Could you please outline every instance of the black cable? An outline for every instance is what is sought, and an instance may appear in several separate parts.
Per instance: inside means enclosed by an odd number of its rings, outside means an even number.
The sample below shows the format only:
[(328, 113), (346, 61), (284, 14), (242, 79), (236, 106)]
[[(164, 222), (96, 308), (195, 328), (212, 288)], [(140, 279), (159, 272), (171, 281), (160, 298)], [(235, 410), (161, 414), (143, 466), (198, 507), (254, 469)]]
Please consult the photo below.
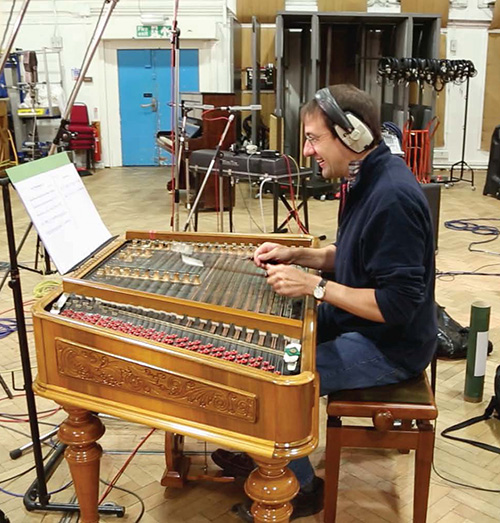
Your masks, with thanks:
[[(470, 484), (459, 482), (461, 481), (454, 480), (445, 476), (436, 469), (435, 461), (436, 453), (435, 451), (432, 463), (432, 468), (436, 475), (443, 480), (456, 485), (471, 489), (485, 492), (500, 493), (500, 489), (490, 489)], [(434, 428), (437, 437), (438, 434), (437, 426), (438, 422), (437, 419)], [(456, 446), (456, 444), (448, 442), (452, 445)], [(444, 437), (442, 441), (445, 441)]]
[[(0, 484), (2, 483), (6, 483), (14, 480), (27, 474), (36, 468), (36, 465), (33, 465), (33, 466), (11, 477), (0, 480)], [(56, 448), (51, 448), (48, 452), (48, 453), (42, 458), (44, 462), (46, 460), (54, 453), (55, 449)]]
[(449, 482), (456, 485), (471, 489), (485, 492), (500, 493), (500, 489), (490, 489), (460, 482), (446, 477), (441, 474), (441, 473), (437, 471), (433, 460), (432, 465), (433, 470), (437, 476), (445, 481)]
[(443, 279), (443, 277), (449, 276), (452, 278), (448, 281), (453, 281), (455, 276), (462, 275), (467, 275), (474, 276), (472, 275), (487, 276), (491, 276), (496, 277), (500, 276), (500, 273), (488, 273), (478, 272), (482, 269), (488, 267), (500, 265), (500, 263), (494, 263), (492, 264), (488, 264), (481, 266), (476, 269), (472, 271), (442, 271), (436, 270), (436, 277), (439, 279)]
[(457, 231), (464, 231), (483, 236), (492, 236), (492, 238), (484, 240), (471, 242), (468, 247), (468, 250), (472, 252), (481, 252), (500, 256), (500, 253), (491, 251), (487, 251), (480, 249), (473, 249), (472, 246), (492, 242), (496, 240), (500, 235), (500, 231), (497, 227), (490, 225), (481, 225), (476, 222), (500, 221), (500, 218), (466, 218), (447, 221), (444, 224), (446, 228)]
[[(134, 522), (134, 523), (138, 523), (142, 518), (145, 512), (145, 504), (143, 500), (139, 495), (134, 492), (119, 486), (115, 485), (111, 485), (111, 488), (119, 490), (129, 494), (135, 497), (139, 502), (141, 506), (141, 510), (137, 518)], [(100, 482), (109, 487), (110, 483), (100, 478)]]
[[(29, 413), (4, 413), (0, 412), (0, 417), (5, 417), (15, 419), (19, 417), (24, 418), (25, 418), (29, 417)], [(55, 414), (61, 410), (62, 409), (58, 407), (54, 407), (52, 408), (37, 412), (38, 416), (49, 413), (51, 413)], [(51, 424), (47, 422), (45, 424), (51, 425), (55, 427), (59, 424)]]

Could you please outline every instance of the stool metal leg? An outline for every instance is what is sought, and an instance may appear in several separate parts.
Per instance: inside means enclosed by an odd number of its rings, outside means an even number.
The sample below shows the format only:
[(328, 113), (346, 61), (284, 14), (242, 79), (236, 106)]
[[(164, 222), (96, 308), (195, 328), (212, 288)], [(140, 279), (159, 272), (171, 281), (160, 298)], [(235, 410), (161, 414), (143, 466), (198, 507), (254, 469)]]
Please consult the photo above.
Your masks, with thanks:
[(328, 419), (325, 467), (324, 523), (334, 523), (336, 519), (340, 463), (342, 443), (342, 420), (338, 417)]

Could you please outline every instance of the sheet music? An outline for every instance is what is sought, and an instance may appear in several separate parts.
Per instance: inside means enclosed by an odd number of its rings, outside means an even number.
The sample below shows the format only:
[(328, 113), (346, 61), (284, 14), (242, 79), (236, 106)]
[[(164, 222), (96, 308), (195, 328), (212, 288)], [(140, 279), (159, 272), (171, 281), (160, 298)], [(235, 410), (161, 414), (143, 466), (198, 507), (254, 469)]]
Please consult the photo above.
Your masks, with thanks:
[(75, 167), (69, 159), (67, 153), (62, 153), (8, 169), (7, 173), (24, 205), (42, 241), (59, 272), (64, 274), (77, 265), (112, 237), (102, 221)]

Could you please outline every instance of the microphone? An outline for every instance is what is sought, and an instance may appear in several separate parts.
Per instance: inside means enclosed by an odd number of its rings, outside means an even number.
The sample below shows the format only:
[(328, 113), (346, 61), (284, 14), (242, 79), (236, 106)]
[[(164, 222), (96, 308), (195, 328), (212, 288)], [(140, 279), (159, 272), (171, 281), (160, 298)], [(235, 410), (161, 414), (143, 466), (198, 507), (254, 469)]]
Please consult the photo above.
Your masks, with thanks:
[(203, 104), (196, 102), (184, 102), (184, 107), (191, 109), (210, 110), (215, 109), (215, 106), (210, 104)]
[(244, 106), (225, 106), (217, 107), (216, 109), (222, 110), (226, 110), (231, 112), (238, 111), (257, 111), (262, 109), (262, 105), (260, 104), (250, 104), (252, 105)]
[[(239, 111), (257, 111), (262, 109), (262, 104), (253, 104), (245, 106), (216, 106), (209, 104), (203, 104), (196, 102), (187, 101), (182, 104), (178, 104), (180, 106), (184, 105), (185, 108), (193, 110), (193, 109), (206, 110), (220, 110), (232, 112)], [(168, 103), (169, 107), (174, 107), (178, 105), (172, 102)]]

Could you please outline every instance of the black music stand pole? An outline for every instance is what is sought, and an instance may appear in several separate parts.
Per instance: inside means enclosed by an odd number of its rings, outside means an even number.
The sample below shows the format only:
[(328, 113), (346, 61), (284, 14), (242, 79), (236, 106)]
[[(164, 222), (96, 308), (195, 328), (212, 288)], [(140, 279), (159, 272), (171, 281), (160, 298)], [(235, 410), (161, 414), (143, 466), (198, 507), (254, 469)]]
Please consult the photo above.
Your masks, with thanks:
[[(472, 190), (475, 190), (474, 179), (474, 170), (470, 166), (465, 160), (466, 138), (467, 129), (468, 111), (469, 87), (469, 76), (467, 76), (466, 85), (465, 104), (464, 119), (463, 132), (462, 151), (461, 160), (455, 163), (451, 166), (450, 177), (449, 183), (453, 183), (463, 181), (471, 183)], [(471, 171), (471, 179), (463, 179), (464, 171), (464, 167)], [(460, 167), (460, 176), (457, 178), (453, 177), (454, 169)]]
[(37, 422), (37, 415), (34, 394), (32, 388), (32, 378), (29, 351), (27, 337), (20, 277), (15, 244), (15, 239), (10, 196), (9, 187), (10, 180), (5, 177), (0, 179), (2, 186), (2, 193), (7, 237), (9, 253), (10, 269), (10, 280), (8, 284), (13, 293), (14, 306), (21, 358), (30, 427), (31, 434), (33, 442), (33, 448), (36, 472), (39, 484), (39, 497), (42, 504), (48, 503), (49, 497), (47, 493), (41, 448), (39, 428)]
[[(79, 511), (79, 505), (73, 503), (69, 504), (63, 503), (49, 503), (50, 495), (47, 490), (47, 480), (51, 475), (62, 459), (66, 446), (60, 444), (45, 467), (41, 449), (39, 426), (37, 422), (37, 413), (34, 393), (32, 388), (33, 383), (24, 311), (20, 276), (16, 250), (14, 228), (10, 196), (9, 179), (0, 175), (0, 183), (2, 187), (2, 192), (10, 265), (10, 278), (8, 285), (12, 290), (22, 366), (30, 429), (32, 440), (36, 474), (36, 478), (24, 496), (24, 503), (27, 511), (40, 510), (64, 512), (68, 511), (75, 512)], [(125, 512), (123, 507), (108, 503), (99, 507), (99, 512), (105, 514), (114, 514), (121, 517)]]

